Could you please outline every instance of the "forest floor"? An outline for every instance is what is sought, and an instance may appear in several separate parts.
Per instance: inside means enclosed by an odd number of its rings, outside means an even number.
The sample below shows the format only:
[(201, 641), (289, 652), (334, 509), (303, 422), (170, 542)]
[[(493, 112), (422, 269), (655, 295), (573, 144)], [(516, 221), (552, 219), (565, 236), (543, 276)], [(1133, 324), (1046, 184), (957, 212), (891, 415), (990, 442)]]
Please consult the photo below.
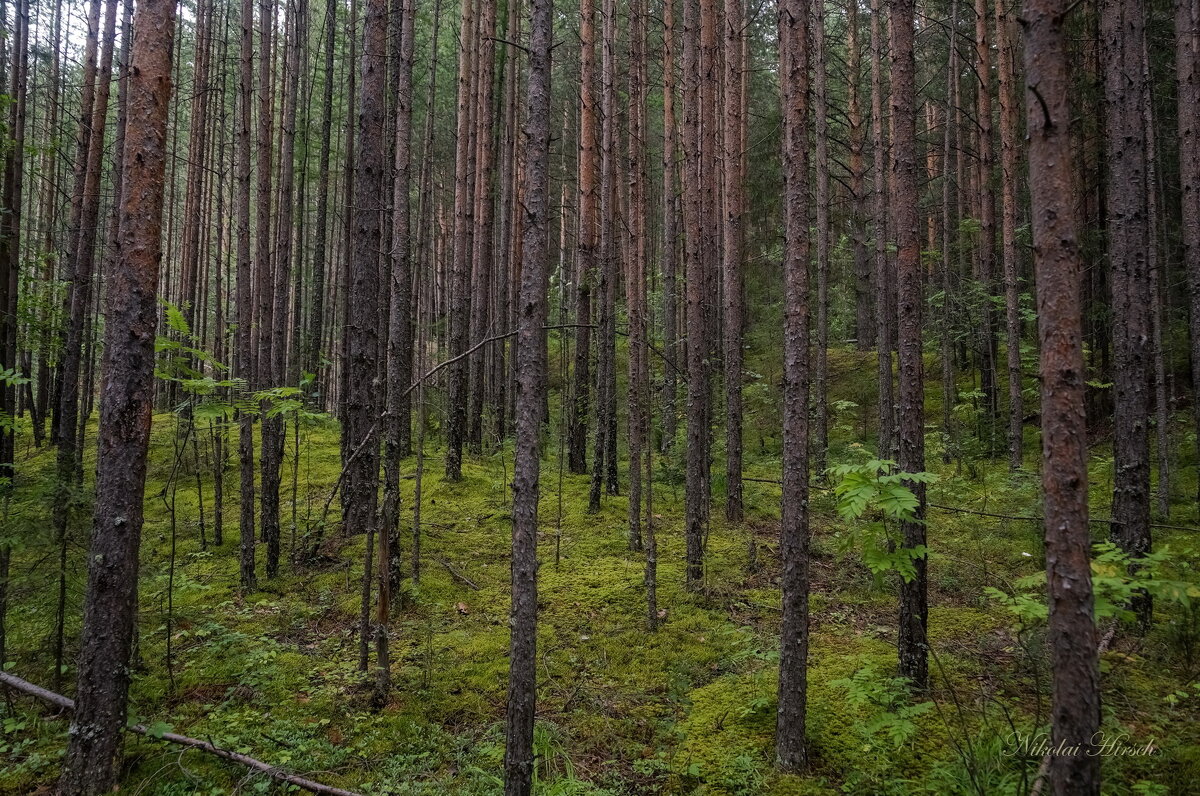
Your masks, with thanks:
[[(808, 725), (814, 759), (808, 776), (779, 776), (772, 768), (780, 609), (777, 560), (779, 441), (757, 430), (778, 428), (749, 386), (746, 475), (747, 523), (726, 525), (717, 480), (703, 594), (684, 590), (680, 463), (661, 457), (654, 488), (661, 629), (647, 633), (642, 556), (626, 546), (626, 497), (607, 497), (598, 516), (586, 513), (588, 477), (560, 475), (556, 439), (549, 442), (542, 475), (537, 749), (539, 794), (809, 794), (1028, 793), (1040, 760), (1013, 737), (1036, 735), (1047, 723), (1048, 672), (1039, 624), (1022, 625), (986, 588), (1012, 593), (1019, 578), (1041, 570), (1041, 523), (935, 510), (928, 522), (933, 691), (910, 699), (895, 680), (897, 577), (872, 575), (827, 490), (814, 491), (811, 502), (813, 545)], [(184, 460), (170, 489), (177, 421), (168, 413), (155, 418), (142, 549), (139, 642), (130, 713), (141, 722), (215, 743), (317, 780), (371, 794), (498, 794), (507, 674), (511, 464), (507, 450), (471, 459), (460, 484), (441, 481), (441, 454), (431, 446), (425, 467), (421, 583), (404, 580), (391, 627), (394, 691), (382, 710), (371, 709), (371, 676), (356, 669), (364, 537), (348, 537), (331, 521), (314, 565), (292, 567), (248, 596), (238, 592), (236, 463), (227, 471), (224, 544), (214, 547), (211, 471)], [(1152, 756), (1105, 756), (1106, 793), (1200, 794), (1200, 607), (1161, 606), (1147, 635), (1122, 626), (1103, 655), (1104, 728), (1112, 736), (1157, 748)], [(48, 520), (54, 454), (19, 444), (19, 485), (11, 511), (14, 551), (8, 671), (47, 687), (52, 685), (58, 564)], [(129, 735), (123, 794), (207, 794), (282, 792), (271, 780), (205, 754)], [(1036, 457), (1030, 454), (1025, 471), (1010, 474), (1002, 458), (944, 462), (945, 440), (930, 432), (931, 503), (1017, 517), (1038, 514)], [(24, 698), (8, 697), (0, 740), (0, 793), (48, 793), (65, 748), (67, 721)], [(289, 432), (282, 500), (284, 554), (317, 524), (340, 467), (336, 425), (311, 417), (299, 426), (299, 461)], [(860, 460), (870, 397), (848, 394), (868, 355), (835, 351), (832, 464)], [(68, 555), (67, 661), (75, 654), (85, 572), (86, 510), (80, 510)], [(1195, 581), (1200, 539), (1188, 531), (1156, 530), (1156, 548), (1169, 543), (1172, 566)], [(1099, 445), (1092, 461), (1093, 515), (1106, 517), (1112, 461)], [(1172, 520), (1194, 525), (1194, 482), (1179, 481)], [(414, 460), (404, 462), (404, 506), (411, 510)], [(203, 494), (205, 547), (201, 547), (200, 490)], [(94, 447), (89, 444), (85, 472), (94, 471)], [(752, 540), (760, 567), (748, 567)], [(930, 418), (941, 415), (931, 390)], [(62, 674), (69, 693), (73, 666)]]

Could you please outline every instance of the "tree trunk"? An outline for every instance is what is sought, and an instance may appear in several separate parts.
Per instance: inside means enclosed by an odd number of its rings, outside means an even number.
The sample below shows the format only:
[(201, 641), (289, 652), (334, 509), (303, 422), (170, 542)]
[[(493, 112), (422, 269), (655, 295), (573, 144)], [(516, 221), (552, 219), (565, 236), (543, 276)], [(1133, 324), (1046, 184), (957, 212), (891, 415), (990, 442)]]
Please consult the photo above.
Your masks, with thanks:
[(143, 0), (137, 5), (131, 71), (122, 203), (120, 266), (109, 277), (105, 351), (102, 379), (99, 467), (78, 677), (77, 698), (60, 786), (65, 793), (98, 794), (110, 792), (117, 776), (117, 751), (126, 716), (130, 656), (136, 613), (138, 561), (152, 404), (157, 287), (161, 247), (163, 195), (166, 155), (164, 141), (170, 96), (175, 4), (162, 0)]
[(684, 89), (683, 93), (684, 205), (684, 262), (687, 274), (685, 292), (687, 384), (687, 439), (685, 455), (685, 505), (686, 583), (690, 589), (699, 590), (703, 584), (704, 545), (707, 514), (707, 467), (709, 427), (707, 422), (709, 390), (707, 327), (703, 260), (701, 254), (701, 228), (704, 220), (702, 196), (707, 187), (701, 145), (701, 84), (703, 76), (700, 70), (700, 0), (684, 0), (683, 63)]
[[(892, 0), (891, 48), (893, 61), (891, 102), (894, 161), (894, 213), (897, 248), (899, 405), (899, 465), (902, 472), (915, 473), (924, 472), (924, 380), (922, 354), (922, 311), (924, 303), (918, 208), (914, 35), (915, 0)], [(915, 577), (901, 581), (899, 646), (900, 674), (921, 691), (928, 687), (928, 611), (926, 573), (927, 559), (923, 552), (914, 556)], [(926, 540), (925, 513), (926, 496), (924, 482), (908, 482), (919, 502), (913, 520), (900, 523), (905, 548), (923, 548)]]
[(998, 71), (999, 83), (1001, 153), (1001, 256), (1005, 290), (1007, 362), (1009, 403), (1009, 464), (1012, 470), (1020, 469), (1023, 461), (1023, 406), (1021, 376), (1020, 324), (1017, 248), (1017, 200), (1020, 176), (1019, 129), (1019, 96), (1016, 84), (1015, 54), (1018, 38), (1002, 1), (995, 4), (996, 43), (999, 54)]
[[(246, 388), (255, 381), (254, 360), (254, 277), (251, 256), (251, 105), (254, 93), (253, 72), (253, 0), (242, 0), (240, 22), (239, 84), (236, 152), (237, 168), (236, 216), (237, 220), (237, 347), (236, 370)], [(255, 567), (255, 493), (253, 427), (253, 414), (243, 411), (239, 415), (240, 528), (240, 585), (243, 591), (253, 591), (257, 586)]]
[(779, 689), (775, 749), (777, 766), (784, 772), (802, 772), (809, 764), (806, 731), (808, 640), (809, 636), (809, 560), (808, 497), (809, 459), (809, 295), (808, 268), (809, 250), (807, 193), (808, 173), (809, 8), (807, 0), (780, 0), (778, 7), (783, 119), (783, 146), (785, 246), (784, 255), (785, 300), (783, 422), (784, 447), (780, 550), (783, 567)]
[(865, 192), (864, 130), (860, 94), (860, 83), (862, 58), (859, 23), (859, 7), (857, 2), (847, 2), (847, 108), (849, 144), (849, 168), (851, 203), (850, 236), (853, 245), (856, 347), (861, 351), (869, 350), (876, 339), (874, 303), (876, 292), (872, 283), (872, 264), (867, 248)]
[(893, 372), (891, 348), (895, 323), (895, 289), (886, 249), (887, 233), (886, 149), (883, 120), (883, 83), (882, 0), (871, 0), (871, 21), (870, 25), (873, 176), (872, 232), (874, 243), (874, 256), (873, 269), (876, 292), (876, 313), (875, 320), (878, 369), (879, 411), (878, 451), (880, 456), (886, 458), (892, 454), (894, 443), (894, 409)]
[(678, 261), (677, 168), (676, 161), (677, 151), (675, 105), (675, 65), (674, 0), (663, 0), (662, 68), (663, 140), (662, 165), (663, 172), (662, 191), (662, 218), (663, 322), (662, 451), (667, 454), (673, 449), (677, 429), (678, 367)]
[(1099, 662), (1093, 612), (1089, 548), (1087, 452), (1081, 294), (1080, 287), (1083, 264), (1078, 241), (1077, 176), (1074, 170), (1068, 97), (1072, 87), (1067, 36), (1064, 29), (1069, 0), (1026, 0), (1022, 13), (1025, 36), (1026, 101), (1035, 271), (1040, 347), (1043, 506), (1049, 600), (1049, 644), (1052, 656), (1051, 743), (1080, 748), (1081, 754), (1051, 756), (1049, 770), (1050, 785), (1057, 796), (1099, 794), (1100, 758), (1094, 755), (1094, 737), (1100, 725)]
[(724, 186), (723, 231), (723, 312), (726, 461), (726, 518), (731, 522), (741, 522), (744, 517), (742, 478), (742, 451), (743, 307), (743, 196), (742, 151), (744, 147), (741, 134), (743, 112), (741, 46), (745, 25), (741, 0), (729, 0), (725, 7), (724, 51), (725, 67), (723, 76), (725, 97), (723, 120), (724, 150), (722, 154)]
[[(1175, 0), (1175, 26), (1179, 156), (1182, 216), (1181, 235), (1183, 246), (1183, 269), (1186, 274), (1189, 306), (1190, 357), (1194, 395), (1200, 395), (1200, 66), (1198, 60), (1200, 49), (1200, 0)], [(1200, 400), (1192, 400), (1198, 453), (1200, 455)], [(1200, 513), (1200, 479), (1197, 488), (1197, 506)]]
[(828, 447), (828, 358), (829, 336), (829, 286), (831, 263), (831, 227), (830, 210), (831, 202), (829, 146), (826, 49), (824, 15), (824, 6), (822, 1), (814, 9), (811, 37), (813, 42), (814, 102), (816, 173), (817, 192), (815, 214), (817, 243), (816, 258), (817, 280), (817, 338), (816, 342), (815, 405), (816, 437), (813, 444), (816, 456), (815, 469), (820, 477), (825, 473)]
[(512, 585), (510, 668), (506, 722), (505, 796), (528, 796), (532, 793), (535, 761), (533, 745), (536, 695), (537, 546), (541, 416), (546, 385), (546, 364), (543, 354), (547, 313), (547, 252), (549, 225), (549, 169), (552, 14), (552, 0), (532, 0), (530, 16), (530, 65), (527, 85), (524, 172), (524, 214), (520, 293), (518, 305), (516, 412), (516, 443), (513, 490)]
[(587, 326), (591, 319), (591, 282), (594, 278), (597, 240), (597, 151), (596, 130), (597, 126), (595, 46), (595, 0), (580, 0), (580, 106), (578, 172), (578, 197), (579, 227), (574, 281), (575, 285), (574, 303), (576, 323), (580, 325), (575, 336), (574, 375), (568, 442), (568, 467), (573, 474), (586, 474), (587, 432), (591, 386), (590, 361), (591, 330)]
[[(382, 236), (381, 224), (384, 182), (384, 126), (388, 21), (388, 0), (366, 0), (361, 56), (361, 90), (352, 192), (353, 229), (346, 312), (347, 391), (345, 402), (344, 449), (348, 451), (343, 492), (343, 521), (348, 534), (366, 533), (367, 545), (363, 593), (364, 624), (360, 629), (361, 644), (367, 644), (370, 591), (372, 544), (375, 532), (379, 457), (376, 394), (379, 353), (379, 331), (377, 323), (380, 307), (379, 258)], [(360, 657), (360, 669), (366, 670), (366, 660)], [(386, 561), (380, 560), (379, 566), (386, 569)]]
[[(1147, 250), (1150, 244), (1147, 213), (1147, 168), (1145, 127), (1141, 112), (1145, 82), (1141, 61), (1145, 31), (1142, 0), (1108, 0), (1101, 15), (1105, 100), (1105, 137), (1107, 149), (1106, 215), (1105, 222), (1109, 260), (1111, 264), (1114, 353), (1114, 473), (1112, 540), (1136, 558), (1148, 554), (1151, 549), (1149, 436), (1150, 300)], [(1151, 608), (1148, 595), (1135, 600), (1135, 607), (1144, 625), (1149, 622)]]
[[(461, 13), (456, 133), (453, 260), (451, 265), (449, 327), (449, 352), (452, 357), (462, 357), (467, 351), (469, 331), (469, 289), (474, 177), (470, 165), (474, 137), (473, 112), (475, 105), (474, 60), (476, 44), (474, 0), (463, 0)], [(461, 479), (462, 451), (466, 433), (466, 422), (468, 370), (466, 360), (459, 360), (449, 367), (449, 380), (445, 472), (447, 480), (456, 481)]]

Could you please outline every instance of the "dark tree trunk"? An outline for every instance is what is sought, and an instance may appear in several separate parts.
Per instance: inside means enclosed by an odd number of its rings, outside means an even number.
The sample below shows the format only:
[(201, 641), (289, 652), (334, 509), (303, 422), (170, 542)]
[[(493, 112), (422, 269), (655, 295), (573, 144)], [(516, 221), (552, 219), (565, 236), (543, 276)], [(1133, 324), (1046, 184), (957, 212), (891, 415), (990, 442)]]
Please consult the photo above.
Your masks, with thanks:
[[(379, 259), (384, 188), (384, 128), (388, 18), (388, 0), (366, 0), (360, 67), (361, 87), (352, 192), (353, 223), (346, 312), (347, 389), (343, 433), (347, 455), (342, 497), (344, 526), (348, 534), (366, 534), (367, 546), (363, 583), (363, 621), (360, 630), (360, 669), (366, 670), (365, 650), (370, 636), (369, 619), (372, 547), (375, 532), (379, 459), (377, 404), (376, 400), (379, 353), (379, 330), (377, 322), (380, 308)], [(379, 566), (386, 569), (386, 561), (379, 561)]]
[[(917, 473), (925, 470), (924, 447), (924, 379), (922, 357), (922, 310), (924, 305), (918, 208), (914, 35), (914, 0), (892, 0), (891, 48), (893, 61), (891, 103), (893, 131), (895, 201), (893, 207), (897, 247), (899, 406), (899, 466), (904, 472)], [(914, 559), (915, 577), (901, 583), (899, 644), (900, 674), (922, 691), (928, 684), (927, 604), (926, 557), (921, 555)], [(904, 547), (915, 548), (925, 546), (925, 483), (912, 481), (908, 484), (919, 500), (913, 520), (901, 523)]]
[[(1175, 0), (1175, 27), (1179, 155), (1182, 217), (1181, 236), (1183, 247), (1183, 264), (1186, 275), (1189, 312), (1190, 356), (1194, 396), (1200, 396), (1200, 62), (1200, 0)], [(1200, 401), (1193, 398), (1193, 406), (1198, 453), (1200, 453)], [(1197, 486), (1197, 505), (1200, 512), (1200, 480)]]
[(743, 101), (740, 95), (742, 82), (741, 43), (745, 30), (741, 0), (729, 0), (725, 7), (724, 53), (725, 63), (724, 73), (725, 111), (723, 115), (724, 150), (722, 154), (724, 183), (723, 234), (724, 363), (726, 462), (726, 519), (739, 523), (744, 517), (742, 478), (742, 452), (743, 304), (743, 224), (742, 123)]
[(829, 286), (831, 266), (831, 205), (830, 168), (826, 54), (824, 5), (814, 8), (811, 36), (813, 44), (813, 83), (815, 112), (816, 198), (815, 219), (816, 223), (817, 319), (816, 339), (815, 406), (816, 435), (813, 444), (816, 457), (815, 470), (820, 476), (825, 472), (828, 446), (828, 358), (829, 336)]
[(591, 332), (587, 325), (591, 320), (591, 282), (594, 278), (597, 240), (597, 143), (596, 139), (597, 115), (595, 84), (595, 0), (580, 0), (580, 115), (578, 168), (579, 226), (574, 281), (574, 302), (576, 323), (580, 325), (575, 336), (574, 369), (571, 410), (568, 423), (568, 468), (574, 474), (586, 474), (587, 434), (591, 384), (590, 360)]
[(317, 396), (317, 407), (327, 406), (326, 368), (323, 362), (323, 353), (326, 277), (331, 265), (327, 256), (328, 212), (330, 193), (330, 159), (333, 122), (334, 57), (337, 9), (338, 3), (327, 3), (327, 9), (322, 107), (322, 115), (318, 161), (318, 180), (312, 273), (312, 300), (305, 363), (307, 370), (314, 375), (313, 391)]
[(980, 309), (979, 348), (981, 383), (986, 412), (984, 434), (988, 449), (995, 455), (997, 451), (995, 426), (999, 416), (999, 384), (995, 310), (991, 299), (995, 292), (995, 199), (993, 189), (994, 154), (993, 150), (991, 84), (991, 51), (988, 40), (988, 25), (987, 0), (975, 0), (975, 37), (977, 86), (976, 97), (978, 149), (976, 181), (979, 209), (979, 237), (976, 249), (976, 279), (980, 286), (983, 304)]
[(894, 445), (894, 397), (892, 355), (891, 350), (895, 324), (895, 287), (887, 254), (887, 197), (885, 164), (887, 159), (883, 119), (883, 81), (882, 0), (872, 0), (870, 25), (873, 176), (872, 234), (874, 245), (873, 271), (876, 293), (876, 309), (875, 324), (878, 368), (879, 414), (878, 452), (884, 458), (891, 456)]
[(398, 530), (400, 507), (400, 459), (411, 452), (410, 386), (412, 381), (412, 247), (410, 231), (411, 148), (411, 126), (413, 102), (412, 75), (416, 0), (401, 0), (400, 44), (396, 78), (395, 159), (393, 190), (393, 224), (390, 283), (389, 331), (387, 353), (387, 403), (385, 415), (385, 446), (384, 453), (385, 487), (380, 536), (380, 597), (377, 611), (376, 641), (379, 670), (377, 688), (381, 696), (390, 686), (390, 674), (387, 667), (387, 623), (391, 571), (400, 568), (393, 559), (400, 551), (388, 549)]
[[(246, 387), (254, 383), (254, 276), (251, 258), (251, 105), (254, 93), (252, 61), (253, 55), (253, 0), (242, 0), (240, 14), (239, 92), (238, 96), (236, 154), (237, 188), (236, 194), (237, 250), (237, 310), (236, 371)], [(255, 567), (255, 497), (253, 415), (244, 411), (239, 413), (240, 531), (240, 585), (243, 591), (253, 591), (257, 586)]]
[(810, 375), (809, 308), (808, 131), (809, 52), (808, 33), (810, 14), (808, 0), (780, 0), (778, 5), (783, 115), (783, 162), (785, 197), (784, 215), (785, 227), (784, 273), (785, 289), (783, 431), (784, 438), (780, 552), (783, 566), (779, 690), (775, 748), (777, 767), (786, 772), (802, 772), (809, 764), (805, 725), (807, 702), (807, 669), (809, 630), (809, 540), (808, 517), (809, 437), (809, 379)]
[(119, 741), (126, 717), (130, 657), (136, 613), (138, 558), (152, 405), (157, 286), (161, 249), (163, 194), (166, 154), (164, 142), (170, 97), (175, 5), (172, 0), (143, 0), (137, 6), (131, 69), (121, 225), (121, 262), (109, 277), (105, 356), (103, 363), (98, 475), (75, 709), (60, 788), (68, 794), (101, 794), (110, 792), (116, 778)]
[(549, 225), (549, 169), (552, 14), (552, 0), (532, 0), (530, 16), (530, 66), (527, 86), (524, 170), (524, 214), (520, 293), (518, 305), (516, 412), (516, 445), (513, 488), (512, 585), (510, 668), (506, 721), (505, 796), (529, 796), (532, 792), (535, 761), (533, 746), (536, 696), (537, 544), (541, 418), (546, 387), (545, 326), (547, 315), (547, 252)]
[[(1107, 171), (1105, 228), (1111, 269), (1114, 352), (1114, 395), (1115, 407), (1112, 539), (1135, 558), (1150, 553), (1150, 463), (1148, 434), (1150, 355), (1150, 300), (1147, 250), (1150, 244), (1147, 211), (1147, 169), (1145, 128), (1141, 111), (1146, 85), (1142, 66), (1145, 26), (1142, 0), (1107, 0), (1101, 15), (1105, 97), (1105, 130)], [(1149, 596), (1136, 600), (1136, 608), (1143, 623), (1148, 623), (1150, 615)]]
[[(453, 259), (451, 265), (449, 323), (449, 352), (452, 357), (463, 357), (468, 349), (470, 300), (469, 289), (471, 268), (470, 263), (474, 204), (472, 200), (474, 177), (470, 167), (472, 161), (475, 99), (474, 62), (476, 44), (474, 0), (463, 0), (461, 13), (456, 132)], [(466, 436), (468, 369), (466, 359), (458, 359), (449, 368), (449, 380), (446, 440), (445, 472), (447, 480), (456, 481), (462, 478), (462, 451)]]
[(707, 467), (709, 426), (707, 420), (709, 388), (706, 300), (700, 239), (703, 220), (702, 197), (706, 185), (700, 143), (701, 132), (700, 85), (703, 77), (700, 71), (700, 0), (684, 0), (683, 63), (684, 90), (683, 95), (684, 203), (685, 295), (687, 382), (687, 438), (685, 456), (685, 507), (686, 583), (690, 589), (701, 589), (703, 582), (704, 544), (707, 514)]
[(872, 281), (872, 265), (867, 246), (865, 175), (863, 118), (861, 109), (860, 84), (862, 57), (859, 23), (859, 7), (857, 2), (847, 2), (847, 15), (848, 62), (847, 71), (847, 110), (849, 130), (849, 169), (851, 201), (850, 237), (853, 245), (855, 310), (855, 334), (858, 351), (868, 351), (876, 339), (874, 302), (876, 293)]
[[(493, 110), (496, 19), (496, 0), (480, 0), (477, 41), (474, 120), (475, 134), (474, 207), (473, 216), (471, 293), (472, 297), (469, 327), (470, 344), (474, 345), (490, 335), (490, 289), (494, 247), (493, 232), (494, 114)], [(483, 452), (483, 438), (487, 364), (492, 349), (484, 346), (468, 358), (469, 383), (467, 445), (470, 452), (477, 455)]]
[(675, 69), (674, 0), (663, 0), (662, 68), (663, 138), (662, 166), (663, 170), (662, 193), (662, 248), (661, 252), (663, 275), (663, 328), (662, 449), (665, 453), (673, 450), (677, 427), (678, 369), (679, 365), (678, 346), (678, 259), (677, 170), (676, 159), (677, 153), (675, 103)]
[(1040, 346), (1043, 508), (1049, 600), (1049, 644), (1052, 656), (1051, 744), (1072, 746), (1093, 754), (1060, 755), (1050, 758), (1049, 781), (1056, 796), (1100, 794), (1100, 758), (1094, 755), (1093, 741), (1100, 724), (1099, 666), (1090, 574), (1087, 455), (1081, 293), (1082, 259), (1078, 243), (1077, 176), (1074, 170), (1068, 97), (1072, 87), (1067, 34), (1064, 30), (1069, 0), (1027, 0), (1022, 11), (1025, 39), (1026, 100), (1035, 273)]

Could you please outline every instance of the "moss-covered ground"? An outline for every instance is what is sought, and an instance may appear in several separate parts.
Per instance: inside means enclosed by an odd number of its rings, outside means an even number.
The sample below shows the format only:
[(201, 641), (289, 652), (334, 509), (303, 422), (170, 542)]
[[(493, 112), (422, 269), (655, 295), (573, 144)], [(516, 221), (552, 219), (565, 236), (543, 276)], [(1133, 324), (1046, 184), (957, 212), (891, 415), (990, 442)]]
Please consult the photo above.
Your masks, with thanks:
[[(843, 542), (847, 531), (827, 491), (814, 491), (811, 503), (814, 552), (808, 727), (813, 759), (808, 775), (781, 776), (772, 767), (780, 603), (777, 560), (779, 445), (771, 373), (747, 387), (746, 474), (747, 522), (725, 524), (717, 480), (703, 594), (683, 589), (682, 485), (677, 457), (658, 456), (653, 494), (659, 543), (660, 630), (646, 632), (641, 554), (627, 549), (625, 497), (606, 497), (600, 514), (586, 513), (588, 478), (561, 474), (556, 435), (547, 437), (542, 479), (538, 661), (538, 794), (1028, 793), (1039, 759), (1020, 750), (1011, 736), (1039, 732), (1047, 725), (1048, 673), (1041, 629), (1024, 628), (983, 593), (1042, 567), (1039, 523), (935, 510), (928, 524), (933, 690), (914, 698), (894, 689), (896, 596), (895, 576), (875, 577)], [(372, 709), (370, 676), (358, 672), (357, 631), (365, 538), (343, 536), (335, 499), (318, 558), (304, 566), (285, 563), (280, 577), (242, 595), (238, 582), (236, 464), (226, 472), (223, 545), (212, 544), (214, 512), (208, 429), (201, 429), (199, 491), (194, 460), (185, 457), (173, 482), (176, 419), (156, 416), (145, 507), (138, 643), (131, 709), (134, 718), (236, 750), (321, 781), (371, 794), (488, 794), (500, 792), (508, 638), (511, 451), (501, 449), (469, 460), (462, 483), (444, 483), (435, 435), (427, 449), (419, 584), (405, 578), (391, 624), (394, 690), (383, 709)], [(1152, 757), (1105, 757), (1106, 793), (1200, 793), (1200, 694), (1191, 686), (1200, 670), (1200, 615), (1171, 605), (1145, 635), (1122, 627), (1103, 656), (1104, 728), (1159, 749)], [(9, 671), (46, 686), (53, 682), (58, 553), (48, 522), (54, 456), (21, 438), (18, 481), (7, 528), (14, 545), (8, 644)], [(1037, 457), (1019, 474), (935, 432), (941, 397), (930, 387), (929, 468), (941, 476), (929, 489), (932, 503), (1012, 516), (1037, 515)], [(282, 793), (273, 781), (198, 752), (131, 735), (126, 741), (122, 794)], [(282, 500), (285, 553), (313, 534), (340, 468), (336, 424), (310, 417), (289, 438)], [(9, 696), (1, 708), (0, 793), (47, 792), (65, 748), (67, 722), (26, 699)], [(839, 350), (832, 354), (834, 413), (830, 463), (853, 461), (869, 445), (871, 355)], [(86, 494), (67, 550), (66, 660), (75, 655), (85, 574)], [(1194, 523), (1194, 467), (1181, 452), (1172, 521)], [(1102, 444), (1094, 449), (1092, 490), (1095, 515), (1106, 517), (1112, 467)], [(1184, 568), (1200, 554), (1200, 541), (1188, 531), (1157, 530)], [(414, 459), (404, 461), (404, 569), (409, 568)], [(1027, 450), (1037, 446), (1036, 428), (1029, 428)], [(759, 567), (748, 566), (752, 540)], [(84, 470), (95, 469), (91, 445)]]

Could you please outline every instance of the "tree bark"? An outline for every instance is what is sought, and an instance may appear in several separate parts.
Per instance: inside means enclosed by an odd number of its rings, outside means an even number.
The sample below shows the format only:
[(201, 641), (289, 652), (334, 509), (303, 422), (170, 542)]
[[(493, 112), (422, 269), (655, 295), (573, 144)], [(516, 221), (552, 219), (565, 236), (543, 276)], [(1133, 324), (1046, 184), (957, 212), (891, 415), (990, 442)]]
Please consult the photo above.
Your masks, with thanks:
[[(253, 62), (253, 0), (242, 0), (240, 14), (239, 86), (236, 147), (237, 173), (236, 211), (237, 231), (237, 341), (236, 369), (245, 390), (254, 382), (254, 276), (251, 258), (251, 136), (252, 102), (254, 93)], [(257, 586), (255, 567), (255, 498), (253, 414), (242, 410), (239, 414), (240, 528), (240, 585), (243, 591), (253, 591)]]
[(1015, 65), (1018, 39), (1002, 0), (995, 3), (996, 44), (999, 55), (998, 66), (998, 89), (1000, 105), (1001, 169), (1001, 256), (1005, 291), (1007, 360), (1009, 405), (1008, 420), (1009, 467), (1014, 470), (1021, 468), (1023, 460), (1023, 422), (1024, 410), (1022, 392), (1019, 299), (1019, 268), (1016, 238), (1020, 171), (1019, 130), (1019, 96), (1016, 84), (1017, 77)]
[(532, 792), (535, 761), (533, 744), (536, 700), (537, 547), (541, 417), (546, 386), (545, 333), (547, 314), (547, 253), (549, 226), (549, 170), (552, 15), (552, 0), (532, 0), (530, 14), (530, 62), (526, 100), (524, 184), (525, 188), (520, 297), (518, 305), (516, 412), (516, 449), (514, 458), (510, 669), (506, 718), (505, 796), (529, 796)]
[(886, 458), (891, 455), (894, 444), (894, 420), (895, 402), (891, 348), (894, 335), (896, 304), (894, 282), (887, 256), (887, 197), (885, 163), (887, 158), (883, 118), (883, 100), (884, 90), (882, 73), (884, 61), (882, 34), (882, 0), (872, 0), (870, 29), (873, 178), (872, 234), (874, 245), (873, 269), (876, 292), (876, 314), (875, 318), (879, 399), (879, 425), (878, 442), (879, 456)]
[[(1069, 0), (1026, 0), (1022, 13), (1025, 36), (1025, 78), (1035, 276), (1039, 320), (1042, 436), (1042, 474), (1047, 575), (1049, 590), (1049, 644), (1052, 656), (1051, 744), (1077, 747), (1085, 752), (1094, 751), (1093, 738), (1100, 725), (1099, 661), (1093, 612), (1089, 549), (1087, 454), (1081, 292), (1082, 258), (1079, 250), (1078, 191), (1070, 129), (1069, 93), (1072, 89), (1065, 23)], [(1051, 757), (1049, 779), (1055, 794), (1099, 794), (1100, 758), (1091, 753)]]
[(741, 522), (744, 517), (742, 478), (742, 435), (743, 325), (743, 248), (744, 176), (742, 172), (742, 124), (743, 100), (741, 96), (742, 72), (741, 54), (745, 25), (741, 0), (728, 0), (725, 6), (724, 61), (723, 85), (725, 100), (723, 119), (724, 150), (722, 154), (724, 186), (723, 229), (723, 312), (726, 463), (726, 495), (725, 516), (731, 522)]
[[(894, 175), (895, 201), (893, 207), (897, 248), (899, 405), (899, 466), (903, 472), (918, 473), (925, 470), (924, 447), (924, 381), (922, 351), (922, 315), (924, 296), (920, 250), (919, 197), (917, 181), (917, 159), (914, 36), (915, 0), (892, 0), (891, 48), (893, 61), (891, 103), (893, 127)], [(922, 553), (914, 559), (915, 577), (901, 582), (899, 648), (900, 672), (917, 690), (928, 688), (928, 604), (926, 574), (927, 558)], [(924, 482), (908, 482), (919, 502), (911, 520), (900, 523), (904, 548), (916, 548), (925, 546), (926, 491)]]
[[(1175, 32), (1180, 186), (1181, 190), (1181, 239), (1183, 246), (1183, 266), (1186, 274), (1189, 314), (1190, 359), (1194, 395), (1200, 395), (1200, 66), (1198, 62), (1200, 50), (1200, 0), (1175, 0)], [(1200, 401), (1192, 400), (1198, 453), (1200, 455)], [(1197, 485), (1197, 506), (1200, 513), (1200, 481)]]
[(77, 701), (60, 788), (71, 794), (109, 793), (114, 783), (120, 732), (126, 721), (130, 655), (136, 614), (138, 559), (152, 405), (157, 286), (161, 244), (167, 110), (170, 104), (175, 5), (171, 0), (141, 0), (135, 15), (124, 167), (121, 230), (121, 263), (109, 278), (105, 352), (102, 381), (99, 468), (78, 674)]
[[(1113, 525), (1111, 539), (1136, 558), (1150, 553), (1150, 474), (1148, 429), (1150, 357), (1150, 300), (1147, 250), (1150, 244), (1147, 211), (1147, 167), (1145, 127), (1141, 112), (1145, 82), (1141, 59), (1145, 33), (1144, 10), (1141, 0), (1106, 0), (1101, 16), (1105, 103), (1105, 138), (1107, 149), (1106, 214), (1105, 225), (1112, 280), (1115, 418), (1114, 422)], [(1148, 623), (1151, 609), (1148, 595), (1134, 601), (1142, 623)]]
[(809, 299), (808, 173), (809, 5), (807, 0), (780, 0), (778, 5), (783, 113), (783, 161), (785, 196), (784, 216), (785, 226), (784, 276), (785, 290), (783, 426), (784, 441), (780, 552), (783, 566), (779, 690), (775, 750), (777, 767), (786, 772), (801, 772), (810, 765), (805, 730), (807, 699), (807, 669), (809, 630), (809, 534), (807, 509), (809, 468)]

